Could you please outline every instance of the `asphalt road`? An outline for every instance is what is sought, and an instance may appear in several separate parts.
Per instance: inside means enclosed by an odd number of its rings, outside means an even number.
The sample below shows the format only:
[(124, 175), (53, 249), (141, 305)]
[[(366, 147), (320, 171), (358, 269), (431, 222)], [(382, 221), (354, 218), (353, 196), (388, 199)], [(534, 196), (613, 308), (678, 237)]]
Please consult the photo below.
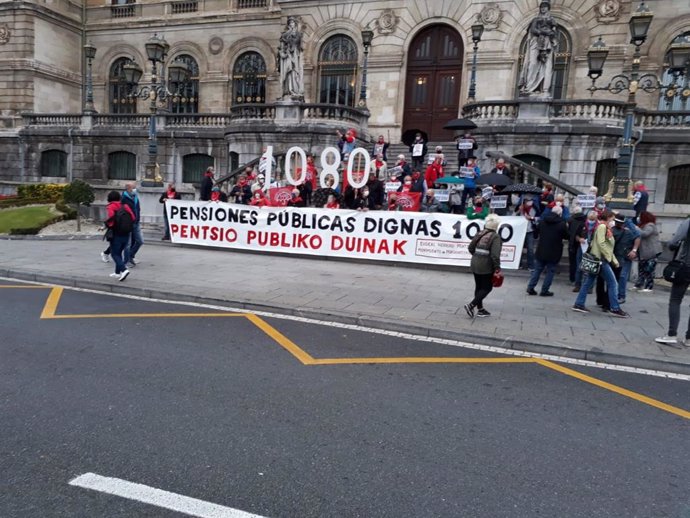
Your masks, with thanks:
[[(208, 310), (66, 290), (46, 306), (50, 288), (1, 288), (0, 297), (0, 517), (164, 517), (185, 515), (133, 500), (68, 485), (69, 481), (87, 472), (114, 477), (268, 517), (690, 517), (690, 419), (535, 363), (469, 363), (502, 356), (397, 337), (271, 318), (253, 321), (242, 316), (208, 317)], [(574, 370), (686, 411), (690, 409), (690, 382), (626, 373), (567, 366)], [(186, 313), (177, 317), (145, 316), (141, 313)], [(292, 353), (306, 352), (307, 366)]]

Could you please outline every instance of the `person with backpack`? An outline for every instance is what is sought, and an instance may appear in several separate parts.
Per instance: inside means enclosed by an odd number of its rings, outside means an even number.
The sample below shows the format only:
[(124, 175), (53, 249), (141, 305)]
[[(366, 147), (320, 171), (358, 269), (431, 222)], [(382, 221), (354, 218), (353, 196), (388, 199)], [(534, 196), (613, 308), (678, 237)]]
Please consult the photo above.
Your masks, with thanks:
[(463, 307), (470, 318), (475, 318), (475, 308), (477, 317), (487, 317), (491, 314), (484, 308), (483, 301), (493, 289), (493, 273), (500, 273), (500, 258), (502, 247), (502, 241), (497, 232), (501, 217), (491, 213), (486, 219), (483, 230), (478, 233), (469, 244), (468, 250), (472, 256), (470, 268), (475, 280), (475, 294), (473, 300)]
[(127, 246), (125, 250), (125, 263), (134, 267), (138, 262), (135, 257), (138, 251), (144, 242), (140, 224), (141, 210), (140, 203), (136, 187), (136, 182), (128, 182), (125, 187), (125, 191), (122, 193), (121, 202), (129, 207), (134, 216), (133, 227), (131, 231), (131, 241)]
[(107, 218), (105, 223), (109, 230), (112, 230), (111, 245), (111, 255), (115, 264), (115, 272), (110, 274), (110, 277), (116, 278), (120, 281), (124, 281), (130, 273), (126, 266), (125, 255), (125, 251), (130, 241), (135, 218), (135, 214), (128, 205), (121, 202), (121, 195), (116, 191), (111, 191), (107, 197)]

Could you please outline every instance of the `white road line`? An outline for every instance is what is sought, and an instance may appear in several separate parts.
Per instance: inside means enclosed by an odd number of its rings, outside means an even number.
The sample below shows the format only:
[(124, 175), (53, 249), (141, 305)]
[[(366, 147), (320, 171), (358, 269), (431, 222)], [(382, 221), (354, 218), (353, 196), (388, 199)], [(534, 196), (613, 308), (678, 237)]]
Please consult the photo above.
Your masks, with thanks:
[[(61, 287), (68, 290), (87, 293), (112, 296), (134, 300), (184, 306), (236, 313), (250, 313), (265, 317), (352, 330), (381, 335), (398, 337), (410, 340), (427, 342), (464, 348), (486, 352), (497, 353), (509, 356), (514, 356), (544, 359), (573, 365), (659, 377), (686, 381), (690, 381), (690, 375), (675, 373), (664, 371), (617, 365), (548, 354), (544, 354), (467, 342), (423, 336), (337, 322), (332, 322), (282, 314), (236, 308), (207, 304), (151, 298), (62, 285), (0, 277), (2, 281), (22, 282), (26, 284)], [(509, 340), (513, 337), (507, 337), (504, 342)]]
[(105, 477), (92, 473), (87, 473), (77, 477), (69, 482), (70, 485), (101, 492), (141, 502), (197, 517), (204, 518), (266, 518), (259, 515), (253, 514), (170, 492), (116, 478)]

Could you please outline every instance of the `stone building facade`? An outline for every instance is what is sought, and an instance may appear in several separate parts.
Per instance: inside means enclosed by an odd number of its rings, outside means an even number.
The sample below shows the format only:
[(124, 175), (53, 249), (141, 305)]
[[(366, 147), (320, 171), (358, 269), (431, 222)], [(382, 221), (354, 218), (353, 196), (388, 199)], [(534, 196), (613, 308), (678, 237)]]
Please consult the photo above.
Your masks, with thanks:
[[(119, 185), (134, 170), (139, 178), (147, 158), (148, 100), (128, 98), (120, 66), (133, 58), (145, 71), (141, 84), (151, 81), (151, 67), (146, 58), (145, 43), (156, 32), (169, 42), (168, 61), (183, 60), (194, 74), (177, 99), (159, 105), (158, 161), (163, 179), (192, 186), (197, 169), (211, 160), (222, 172), (255, 157), (267, 143), (283, 150), (295, 144), (317, 152), (334, 141), (334, 129), (355, 126), (364, 140), (380, 134), (397, 144), (406, 130), (420, 129), (428, 133), (430, 141), (451, 146), (453, 133), (442, 129), (443, 123), (460, 115), (475, 120), (484, 169), (492, 165), (482, 152), (496, 150), (522, 157), (577, 188), (606, 184), (615, 166), (623, 123), (625, 95), (589, 91), (587, 49), (601, 35), (610, 51), (599, 85), (630, 69), (634, 47), (629, 43), (628, 20), (640, 2), (627, 0), (551, 0), (551, 12), (559, 27), (552, 100), (545, 103), (537, 114), (518, 99), (518, 80), (528, 25), (539, 11), (539, 0), (394, 0), (390, 1), (314, 0), (130, 0), (16, 0), (0, 3), (0, 66), (4, 72), (0, 90), (0, 180), (15, 182), (82, 177), (102, 186)], [(670, 217), (682, 217), (690, 206), (690, 110), (690, 101), (679, 96), (670, 103), (659, 101), (664, 92), (639, 92), (637, 98), (635, 165), (631, 177), (645, 181), (652, 193), (652, 210)], [(690, 4), (685, 0), (657, 0), (647, 2), (655, 17), (642, 50), (641, 71), (664, 75), (666, 54), (675, 39), (690, 32)], [(289, 16), (297, 18), (304, 41), (304, 104), (288, 115), (276, 102), (281, 95), (276, 60), (277, 42)], [(87, 65), (82, 49), (87, 40), (98, 48), (92, 67), (95, 114), (83, 116)], [(485, 28), (477, 50), (476, 100), (468, 99), (473, 49), (471, 26), (480, 22)], [(359, 109), (365, 51), (368, 50), (366, 110)], [(370, 48), (364, 49), (361, 32), (367, 27), (375, 32)]]

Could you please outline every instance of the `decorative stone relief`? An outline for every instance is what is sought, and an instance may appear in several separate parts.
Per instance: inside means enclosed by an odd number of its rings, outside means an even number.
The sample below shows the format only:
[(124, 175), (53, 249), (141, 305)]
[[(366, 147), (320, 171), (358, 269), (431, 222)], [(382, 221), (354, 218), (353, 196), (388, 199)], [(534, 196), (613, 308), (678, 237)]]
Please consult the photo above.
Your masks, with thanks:
[(609, 23), (614, 22), (619, 19), (621, 8), (621, 4), (620, 0), (601, 0), (596, 7), (597, 20), (601, 23)]
[(394, 32), (398, 24), (399, 18), (392, 9), (385, 9), (374, 23), (379, 34), (385, 35), (390, 34)]
[(224, 46), (224, 43), (221, 37), (213, 36), (209, 41), (208, 47), (211, 54), (215, 55), (219, 54), (222, 50)]
[(503, 14), (497, 3), (491, 3), (484, 6), (480, 13), (478, 14), (477, 19), (485, 28), (485, 30), (494, 30), (498, 28), (502, 20)]
[(10, 30), (7, 24), (4, 24), (0, 25), (0, 45), (8, 43), (8, 42), (10, 38)]

